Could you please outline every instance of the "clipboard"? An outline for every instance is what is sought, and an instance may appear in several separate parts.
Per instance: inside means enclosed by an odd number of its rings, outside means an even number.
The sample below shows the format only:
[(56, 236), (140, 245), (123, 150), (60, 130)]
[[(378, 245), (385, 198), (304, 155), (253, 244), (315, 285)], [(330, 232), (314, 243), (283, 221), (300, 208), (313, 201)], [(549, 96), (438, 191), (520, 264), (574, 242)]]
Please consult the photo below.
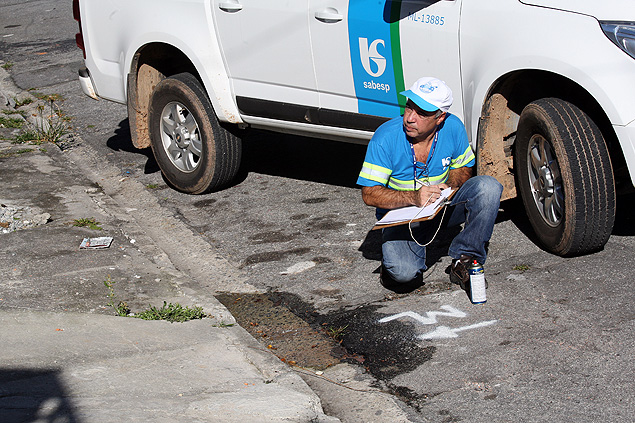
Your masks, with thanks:
[(434, 219), (438, 213), (444, 206), (449, 204), (457, 189), (447, 188), (441, 191), (441, 197), (431, 204), (424, 207), (420, 207), (412, 206), (389, 210), (380, 220), (376, 222), (372, 230), (376, 230), (410, 223), (430, 220)]

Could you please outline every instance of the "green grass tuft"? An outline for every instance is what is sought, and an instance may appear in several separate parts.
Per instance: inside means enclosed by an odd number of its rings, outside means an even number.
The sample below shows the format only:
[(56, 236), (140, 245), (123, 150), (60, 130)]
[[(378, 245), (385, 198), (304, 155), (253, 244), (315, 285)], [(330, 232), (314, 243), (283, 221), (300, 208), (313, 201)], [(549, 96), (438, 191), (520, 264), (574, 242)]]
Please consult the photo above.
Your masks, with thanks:
[(201, 319), (205, 317), (202, 307), (183, 307), (179, 304), (168, 303), (164, 301), (163, 306), (159, 308), (152, 306), (148, 309), (140, 313), (135, 314), (134, 317), (146, 320), (166, 320), (170, 322), (183, 322), (195, 319)]

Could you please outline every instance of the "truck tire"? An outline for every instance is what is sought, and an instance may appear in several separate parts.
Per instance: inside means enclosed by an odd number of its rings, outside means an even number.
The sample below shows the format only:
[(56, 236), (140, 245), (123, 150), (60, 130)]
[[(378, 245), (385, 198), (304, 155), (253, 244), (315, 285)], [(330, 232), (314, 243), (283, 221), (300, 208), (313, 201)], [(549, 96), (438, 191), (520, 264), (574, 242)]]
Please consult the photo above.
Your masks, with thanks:
[(608, 151), (602, 135), (595, 123), (581, 110), (568, 102), (554, 98), (544, 98), (527, 105), (520, 115), (515, 148), (517, 182), (529, 220), (540, 242), (547, 250), (562, 256), (580, 255), (601, 249), (607, 242), (612, 230), (615, 218), (616, 198), (612, 167)]
[(155, 158), (166, 180), (176, 189), (186, 193), (201, 194), (220, 189), (229, 184), (237, 174), (240, 164), (242, 148), (240, 139), (221, 125), (216, 116), (205, 91), (197, 79), (189, 73), (182, 73), (164, 79), (157, 84), (151, 96), (149, 110), (149, 126), (152, 150)]

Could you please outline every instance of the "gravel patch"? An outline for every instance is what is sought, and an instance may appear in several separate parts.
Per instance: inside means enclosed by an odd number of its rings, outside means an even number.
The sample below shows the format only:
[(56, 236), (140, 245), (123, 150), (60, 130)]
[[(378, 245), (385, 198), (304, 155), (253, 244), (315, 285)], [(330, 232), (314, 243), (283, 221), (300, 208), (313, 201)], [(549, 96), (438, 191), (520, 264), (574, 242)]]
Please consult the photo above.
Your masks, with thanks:
[(39, 213), (31, 208), (29, 207), (24, 207), (0, 204), (0, 233), (7, 233), (22, 229), (30, 228), (45, 224), (50, 220), (51, 216), (49, 213)]

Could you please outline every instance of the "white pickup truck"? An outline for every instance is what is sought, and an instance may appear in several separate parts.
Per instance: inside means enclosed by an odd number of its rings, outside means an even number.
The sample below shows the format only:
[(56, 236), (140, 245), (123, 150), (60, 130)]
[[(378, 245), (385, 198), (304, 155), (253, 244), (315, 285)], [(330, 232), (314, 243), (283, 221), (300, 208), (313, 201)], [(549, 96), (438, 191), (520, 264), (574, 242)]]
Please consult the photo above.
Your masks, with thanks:
[(127, 104), (132, 141), (137, 148), (151, 147), (165, 177), (175, 188), (188, 193), (202, 193), (222, 188), (233, 180), (241, 160), (241, 131), (250, 127), (353, 142), (366, 142), (380, 123), (403, 112), (404, 99), (397, 94), (422, 75), (441, 78), (453, 89), (455, 100), (450, 112), (462, 119), (477, 155), (477, 173), (493, 175), (505, 186), (504, 200), (520, 194), (537, 236), (545, 248), (559, 255), (581, 255), (604, 247), (615, 221), (617, 187), (631, 188), (635, 178), (635, 2), (631, 0), (131, 0), (73, 0), (73, 13), (80, 26), (76, 44), (84, 51), (85, 65), (79, 72), (82, 89), (87, 95)]

